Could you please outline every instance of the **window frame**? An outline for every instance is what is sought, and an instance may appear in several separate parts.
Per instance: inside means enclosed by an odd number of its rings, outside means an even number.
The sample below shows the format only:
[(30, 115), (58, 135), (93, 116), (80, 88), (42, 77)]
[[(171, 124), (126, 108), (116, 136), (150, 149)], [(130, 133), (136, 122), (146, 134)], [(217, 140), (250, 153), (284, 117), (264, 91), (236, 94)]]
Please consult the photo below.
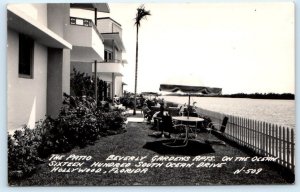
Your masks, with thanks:
[[(20, 33), (19, 36), (19, 40), (18, 65), (18, 74), (19, 78), (23, 78), (32, 79), (34, 78), (34, 55), (34, 45), (35, 43), (33, 39), (26, 35)], [(25, 73), (22, 72), (21, 67), (29, 67), (29, 74)], [(23, 58), (23, 56), (29, 54), (28, 56), (24, 56), (28, 58)], [(25, 62), (25, 64), (21, 64), (24, 62)], [(29, 61), (26, 61), (27, 60)]]
[(104, 54), (104, 58), (105, 62), (109, 62), (113, 60), (113, 52), (109, 50), (105, 49)]

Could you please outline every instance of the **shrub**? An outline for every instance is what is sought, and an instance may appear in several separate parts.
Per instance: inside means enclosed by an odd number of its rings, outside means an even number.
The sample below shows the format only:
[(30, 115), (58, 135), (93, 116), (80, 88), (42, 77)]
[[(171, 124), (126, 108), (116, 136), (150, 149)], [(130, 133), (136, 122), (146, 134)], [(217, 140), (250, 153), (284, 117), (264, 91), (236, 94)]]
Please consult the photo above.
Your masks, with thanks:
[(25, 126), (22, 130), (18, 130), (14, 132), (13, 136), (8, 135), (8, 165), (9, 177), (18, 178), (24, 177), (29, 175), (35, 171), (37, 167), (36, 165), (42, 162), (38, 155), (37, 149), (41, 142), (41, 138), (39, 134), (34, 130), (30, 129)]
[[(89, 74), (81, 73), (74, 68), (73, 67), (73, 71), (71, 74), (71, 78), (70, 82), (71, 92), (77, 96), (83, 96), (94, 97), (95, 95), (95, 78), (88, 75)], [(98, 101), (105, 100), (107, 99), (107, 86), (108, 86), (106, 82), (98, 78), (97, 79)]]
[(128, 108), (133, 109), (134, 107), (134, 98), (132, 97), (122, 97), (120, 98), (120, 102), (124, 107), (125, 105), (126, 109)]
[[(43, 158), (45, 158), (54, 153), (59, 153), (66, 152), (72, 149), (75, 145), (72, 143), (70, 141), (67, 137), (65, 127), (63, 123), (59, 124), (59, 123), (58, 119), (52, 119), (48, 116), (44, 121), (37, 125), (36, 130), (40, 133), (42, 140), (41, 138), (41, 143), (38, 148), (38, 155)], [(70, 122), (75, 124), (75, 122), (70, 119), (64, 123), (68, 123)]]
[(73, 73), (71, 73), (70, 85), (72, 90), (76, 96), (83, 96), (81, 95), (93, 96), (94, 94), (94, 89), (95, 85), (92, 78), (86, 74), (85, 73), (81, 73), (74, 68), (73, 69)]
[(106, 112), (97, 107), (93, 98), (89, 97), (75, 97), (64, 94), (65, 98), (63, 102), (63, 106), (60, 111), (58, 118), (54, 119), (47, 116), (45, 120), (37, 122), (35, 129), (30, 129), (25, 127), (21, 130), (15, 131), (13, 136), (8, 135), (8, 169), (10, 178), (21, 178), (34, 172), (38, 163), (42, 162), (40, 158), (45, 158), (54, 153), (62, 153), (67, 152), (76, 146), (83, 147), (89, 144), (93, 144), (101, 136), (116, 134), (124, 132), (124, 126), (126, 119), (120, 110)]
[(60, 128), (65, 131), (68, 138), (74, 145), (78, 144), (81, 148), (89, 144), (93, 144), (95, 140), (99, 137), (99, 132), (100, 128), (104, 125), (104, 122), (97, 121), (96, 113), (99, 109), (97, 108), (96, 103), (94, 99), (90, 97), (76, 97), (65, 95), (64, 105), (57, 120), (56, 126)]

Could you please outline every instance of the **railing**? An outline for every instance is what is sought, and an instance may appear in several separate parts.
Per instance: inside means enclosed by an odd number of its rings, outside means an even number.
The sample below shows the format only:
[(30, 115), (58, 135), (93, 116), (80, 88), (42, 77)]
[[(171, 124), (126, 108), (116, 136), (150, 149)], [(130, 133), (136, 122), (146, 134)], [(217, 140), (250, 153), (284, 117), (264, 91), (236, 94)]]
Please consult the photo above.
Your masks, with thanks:
[(70, 24), (73, 25), (83, 26), (88, 27), (92, 27), (92, 26), (93, 23), (91, 19), (87, 19), (75, 17), (70, 17)]
[(227, 115), (203, 109), (199, 108), (197, 112), (201, 115), (209, 117), (212, 121), (217, 122), (221, 124), (224, 116), (230, 117), (229, 118), (224, 135), (227, 138), (237, 143), (250, 149), (256, 153), (262, 156), (266, 156), (277, 157), (276, 162), (281, 165), (289, 169), (294, 173), (295, 169), (295, 138), (294, 129), (289, 128), (276, 125), (269, 123), (263, 122), (235, 116), (231, 115)]

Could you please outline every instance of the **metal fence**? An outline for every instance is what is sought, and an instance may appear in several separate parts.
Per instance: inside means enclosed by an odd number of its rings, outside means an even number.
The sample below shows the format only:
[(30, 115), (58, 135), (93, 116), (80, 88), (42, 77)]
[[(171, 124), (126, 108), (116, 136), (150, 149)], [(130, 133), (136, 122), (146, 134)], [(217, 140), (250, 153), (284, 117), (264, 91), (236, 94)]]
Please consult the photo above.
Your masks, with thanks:
[(224, 135), (227, 138), (235, 142), (252, 150), (258, 154), (262, 156), (277, 157), (276, 162), (281, 165), (289, 169), (294, 172), (295, 170), (295, 137), (294, 130), (286, 127), (280, 126), (273, 124), (259, 121), (236, 116), (223, 114), (199, 108), (197, 112), (201, 115), (209, 117), (214, 122), (221, 124), (224, 117), (226, 116), (229, 118)]

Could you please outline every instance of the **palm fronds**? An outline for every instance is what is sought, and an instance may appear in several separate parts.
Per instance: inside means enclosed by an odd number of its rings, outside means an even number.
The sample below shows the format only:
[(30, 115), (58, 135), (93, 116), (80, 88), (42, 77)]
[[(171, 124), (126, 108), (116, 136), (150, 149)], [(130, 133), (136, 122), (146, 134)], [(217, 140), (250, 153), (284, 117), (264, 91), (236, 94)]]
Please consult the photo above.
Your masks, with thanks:
[(151, 15), (149, 10), (145, 10), (145, 6), (143, 5), (141, 5), (138, 9), (137, 7), (137, 11), (135, 19), (135, 26), (136, 24), (138, 28), (140, 25), (140, 23), (142, 19), (146, 19), (147, 16), (149, 15), (149, 16)]

